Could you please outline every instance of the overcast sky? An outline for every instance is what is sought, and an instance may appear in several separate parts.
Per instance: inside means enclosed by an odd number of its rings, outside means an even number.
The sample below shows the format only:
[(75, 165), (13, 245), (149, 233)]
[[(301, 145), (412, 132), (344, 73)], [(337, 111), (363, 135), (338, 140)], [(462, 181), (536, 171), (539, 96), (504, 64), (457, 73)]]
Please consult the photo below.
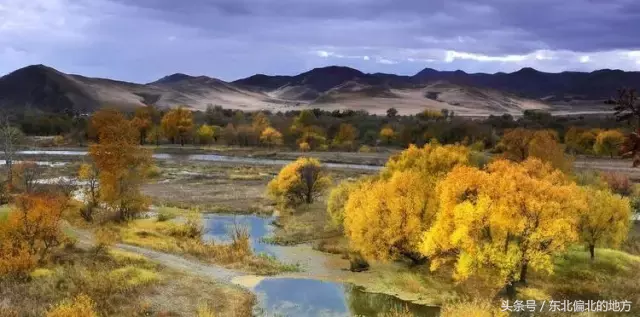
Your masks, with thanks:
[(367, 0), (0, 0), (0, 75), (30, 64), (45, 64), (66, 72), (138, 82), (148, 82), (176, 72), (233, 80), (257, 73), (274, 74), (295, 74), (316, 67), (331, 65), (346, 65), (368, 72), (386, 72), (411, 75), (427, 67), (443, 70), (461, 69), (468, 72), (511, 72), (527, 66), (550, 72), (569, 70), (589, 71), (602, 68), (617, 68), (625, 70), (640, 70), (640, 1), (635, 0)]

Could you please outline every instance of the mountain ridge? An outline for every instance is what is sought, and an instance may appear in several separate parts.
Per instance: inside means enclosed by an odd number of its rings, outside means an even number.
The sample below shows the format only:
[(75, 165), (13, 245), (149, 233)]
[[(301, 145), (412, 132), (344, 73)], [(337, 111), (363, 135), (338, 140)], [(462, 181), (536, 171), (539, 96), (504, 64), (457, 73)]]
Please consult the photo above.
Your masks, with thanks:
[(531, 108), (565, 111), (603, 110), (598, 105), (613, 95), (617, 89), (623, 87), (640, 88), (640, 72), (604, 69), (587, 72), (573, 72), (547, 73), (528, 67), (509, 73), (467, 73), (461, 70), (451, 71), (440, 71), (430, 68), (425, 68), (411, 76), (386, 73), (365, 73), (357, 69), (345, 66), (318, 67), (295, 75), (275, 75), (257, 74), (229, 82), (213, 77), (174, 73), (145, 84), (64, 73), (45, 65), (30, 65), (0, 77), (0, 107), (30, 107), (50, 111), (72, 110), (77, 111), (92, 111), (106, 104), (127, 109), (152, 103), (164, 108), (180, 104), (202, 110), (208, 105), (221, 105), (225, 107), (250, 110), (289, 110), (297, 107), (354, 108), (382, 114), (382, 107), (397, 107), (403, 113), (414, 113), (426, 108), (451, 108), (462, 113), (489, 114), (501, 111), (515, 113)]

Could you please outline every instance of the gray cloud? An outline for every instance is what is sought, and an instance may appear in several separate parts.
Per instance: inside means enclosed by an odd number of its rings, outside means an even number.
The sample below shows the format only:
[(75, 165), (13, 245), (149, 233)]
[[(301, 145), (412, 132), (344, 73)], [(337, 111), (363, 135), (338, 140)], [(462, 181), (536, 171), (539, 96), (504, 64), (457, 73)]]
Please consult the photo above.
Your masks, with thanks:
[(604, 67), (640, 70), (639, 39), (634, 32), (640, 28), (640, 2), (633, 0), (459, 0), (455, 1), (389, 0), (194, 0), (186, 1), (150, 0), (0, 0), (0, 74), (33, 63), (44, 63), (65, 71), (144, 82), (175, 72), (210, 75), (230, 80), (256, 73), (292, 74), (314, 67), (336, 64), (352, 66), (371, 73), (379, 71), (412, 74), (425, 67), (473, 72), (514, 71), (526, 65), (547, 71), (590, 70)]

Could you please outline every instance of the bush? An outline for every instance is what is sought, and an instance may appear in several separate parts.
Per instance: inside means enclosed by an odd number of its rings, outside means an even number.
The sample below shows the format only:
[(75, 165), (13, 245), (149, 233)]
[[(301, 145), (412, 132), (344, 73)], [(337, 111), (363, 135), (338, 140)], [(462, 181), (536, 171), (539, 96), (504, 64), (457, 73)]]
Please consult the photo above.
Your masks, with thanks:
[(358, 150), (358, 152), (363, 153), (370, 153), (374, 152), (373, 148), (367, 145), (362, 145)]
[(163, 222), (171, 220), (176, 218), (176, 215), (172, 212), (169, 210), (164, 208), (160, 210), (158, 214), (157, 219), (159, 222)]
[(602, 172), (601, 175), (602, 179), (608, 184), (612, 191), (616, 193), (624, 196), (628, 196), (632, 193), (633, 189), (631, 182), (628, 176), (622, 173), (610, 172)]
[(85, 295), (78, 295), (71, 301), (65, 301), (57, 305), (47, 312), (46, 317), (95, 317), (99, 316), (95, 313), (95, 303), (92, 299)]

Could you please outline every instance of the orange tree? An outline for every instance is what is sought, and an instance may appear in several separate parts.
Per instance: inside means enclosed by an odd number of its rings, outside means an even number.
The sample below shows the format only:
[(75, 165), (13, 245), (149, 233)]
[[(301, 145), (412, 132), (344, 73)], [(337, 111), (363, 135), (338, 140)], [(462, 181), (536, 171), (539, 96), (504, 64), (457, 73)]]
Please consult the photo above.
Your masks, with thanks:
[(60, 226), (60, 221), (67, 204), (67, 199), (62, 195), (56, 195), (48, 193), (40, 193), (38, 194), (23, 194), (16, 197), (14, 206), (7, 219), (0, 223), (0, 275), (24, 273), (30, 269), (38, 262), (43, 262), (51, 250), (61, 244), (63, 235)]
[(140, 145), (143, 145), (147, 138), (147, 135), (153, 124), (152, 119), (152, 115), (153, 109), (149, 106), (144, 107), (136, 108), (133, 119), (131, 121), (133, 125), (138, 131), (139, 135)]
[[(99, 172), (100, 194), (100, 199), (109, 206), (112, 211), (116, 212), (121, 221), (130, 219), (138, 212), (148, 207), (147, 199), (140, 193), (140, 188), (146, 177), (146, 172), (151, 163), (151, 156), (149, 152), (138, 145), (138, 133), (129, 121), (119, 112), (113, 109), (104, 109), (96, 112), (92, 118), (92, 123), (96, 129), (98, 141), (90, 145), (89, 152)], [(109, 124), (99, 124), (107, 121)]]

